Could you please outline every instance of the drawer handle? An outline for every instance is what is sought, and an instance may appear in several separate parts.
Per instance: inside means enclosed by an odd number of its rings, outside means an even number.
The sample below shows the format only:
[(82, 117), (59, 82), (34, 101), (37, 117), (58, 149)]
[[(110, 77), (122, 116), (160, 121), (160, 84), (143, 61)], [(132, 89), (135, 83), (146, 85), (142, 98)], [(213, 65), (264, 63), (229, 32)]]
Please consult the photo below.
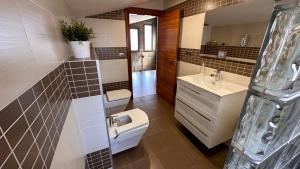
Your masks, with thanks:
[(176, 111), (179, 115), (187, 121), (195, 128), (201, 132), (205, 137), (207, 137), (209, 136), (205, 133), (191, 122), (185, 117), (181, 114), (183, 113), (181, 113), (177, 111)]
[(177, 98), (177, 100), (181, 102), (183, 104), (191, 109), (199, 115), (203, 117), (205, 119), (210, 122), (211, 120), (205, 116), (203, 115), (199, 112), (187, 104), (185, 103), (181, 100)]

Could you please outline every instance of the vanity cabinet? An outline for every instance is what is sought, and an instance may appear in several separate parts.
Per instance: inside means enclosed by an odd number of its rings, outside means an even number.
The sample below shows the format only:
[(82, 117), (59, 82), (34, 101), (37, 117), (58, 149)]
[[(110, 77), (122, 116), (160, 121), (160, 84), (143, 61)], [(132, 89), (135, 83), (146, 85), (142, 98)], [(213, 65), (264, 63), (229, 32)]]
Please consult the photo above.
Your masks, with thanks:
[(239, 117), (247, 90), (244, 90), (224, 95), (219, 95), (208, 91), (200, 87), (179, 78), (177, 81), (177, 92), (176, 96), (175, 117), (178, 121), (182, 124), (191, 132), (204, 144), (209, 148), (211, 148), (232, 138), (236, 123)]

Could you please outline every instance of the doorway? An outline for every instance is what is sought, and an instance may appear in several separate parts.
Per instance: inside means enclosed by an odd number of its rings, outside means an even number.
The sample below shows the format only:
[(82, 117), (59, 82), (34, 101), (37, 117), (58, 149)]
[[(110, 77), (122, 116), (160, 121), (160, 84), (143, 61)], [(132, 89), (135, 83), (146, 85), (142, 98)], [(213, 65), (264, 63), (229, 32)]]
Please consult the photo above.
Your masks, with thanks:
[[(157, 26), (156, 27), (156, 36), (152, 36), (152, 40), (156, 38), (157, 44), (148, 45), (142, 44), (146, 47), (158, 47), (155, 51), (156, 55), (156, 72), (151, 72), (156, 75), (155, 80), (156, 78), (155, 90), (157, 95), (171, 104), (174, 104), (176, 89), (177, 58), (178, 45), (179, 41), (180, 15), (180, 10), (176, 9), (169, 11), (165, 11), (149, 9), (130, 7), (132, 8), (126, 8), (125, 13), (126, 39), (127, 48), (129, 89), (133, 92), (133, 97), (136, 97), (134, 90), (133, 82), (134, 78), (140, 76), (133, 76), (132, 72), (135, 71), (133, 66), (134, 62), (132, 62), (132, 52), (139, 49), (138, 45), (131, 44), (131, 38), (135, 38), (138, 42), (138, 30), (130, 29), (130, 14), (145, 15), (152, 16), (156, 17)], [(145, 57), (144, 55), (140, 54), (137, 58)], [(151, 28), (144, 25), (146, 29), (151, 30)], [(136, 67), (137, 71), (140, 67)], [(143, 65), (143, 71), (144, 69), (144, 63)], [(151, 73), (147, 74), (151, 76)], [(141, 85), (148, 83), (146, 82)], [(153, 26), (152, 29), (153, 32)]]
[(134, 98), (146, 96), (156, 94), (156, 69), (157, 47), (157, 17), (149, 15), (129, 14), (130, 32), (131, 56), (132, 91)]

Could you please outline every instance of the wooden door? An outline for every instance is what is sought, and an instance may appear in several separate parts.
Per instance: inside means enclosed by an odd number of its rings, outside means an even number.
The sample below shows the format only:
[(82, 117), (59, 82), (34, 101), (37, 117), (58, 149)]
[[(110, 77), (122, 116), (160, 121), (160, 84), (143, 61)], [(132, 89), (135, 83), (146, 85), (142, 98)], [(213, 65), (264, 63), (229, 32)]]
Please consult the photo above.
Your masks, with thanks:
[(180, 13), (179, 9), (174, 11), (166, 12), (158, 17), (158, 41), (157, 64), (157, 94), (162, 98), (171, 104), (174, 104), (174, 100), (176, 88), (176, 83), (177, 61), (177, 54), (179, 38), (180, 18)]

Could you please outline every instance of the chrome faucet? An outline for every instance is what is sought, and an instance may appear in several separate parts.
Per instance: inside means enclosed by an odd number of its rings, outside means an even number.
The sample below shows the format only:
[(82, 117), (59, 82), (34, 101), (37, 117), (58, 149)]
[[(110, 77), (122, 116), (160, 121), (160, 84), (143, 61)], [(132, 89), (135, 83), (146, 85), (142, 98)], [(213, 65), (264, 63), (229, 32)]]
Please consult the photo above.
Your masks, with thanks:
[(215, 73), (211, 74), (211, 77), (215, 77), (214, 78), (215, 81), (219, 81), (221, 76), (221, 70), (217, 69), (216, 68)]

